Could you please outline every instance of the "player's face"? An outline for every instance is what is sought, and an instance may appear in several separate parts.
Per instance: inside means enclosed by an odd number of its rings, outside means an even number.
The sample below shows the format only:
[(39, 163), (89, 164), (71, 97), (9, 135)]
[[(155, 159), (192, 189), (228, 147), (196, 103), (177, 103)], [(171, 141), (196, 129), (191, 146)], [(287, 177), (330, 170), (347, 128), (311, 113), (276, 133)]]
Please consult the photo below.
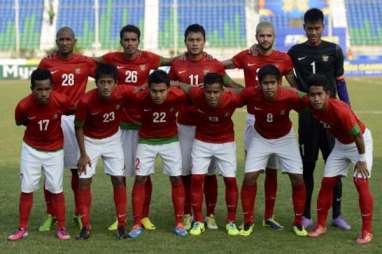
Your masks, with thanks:
[(63, 30), (57, 35), (56, 40), (56, 44), (58, 48), (58, 52), (62, 55), (65, 56), (69, 55), (73, 52), (76, 41), (76, 40), (73, 36), (73, 34), (68, 31), (64, 30)]
[(265, 27), (261, 29), (260, 30), (256, 35), (256, 39), (258, 43), (258, 45), (263, 51), (267, 51), (271, 49), (273, 47), (274, 39), (273, 29), (269, 27)]
[(104, 98), (110, 98), (114, 89), (116, 85), (116, 82), (112, 76), (108, 75), (103, 75), (97, 80), (96, 85), (97, 86), (99, 95)]
[(138, 51), (139, 43), (138, 35), (136, 33), (132, 32), (125, 32), (121, 41), (120, 42), (120, 43), (123, 48), (125, 54), (129, 55), (133, 55)]
[(52, 91), (52, 87), (51, 83), (49, 79), (45, 79), (47, 80), (36, 80), (34, 86), (33, 90), (32, 88), (32, 93), (37, 102), (41, 104), (47, 104), (49, 101), (50, 94)]
[(268, 99), (272, 99), (276, 96), (278, 87), (280, 83), (280, 81), (273, 75), (266, 75), (262, 80), (260, 84), (265, 98)]
[(218, 106), (220, 97), (223, 91), (221, 84), (217, 83), (207, 85), (204, 89), (204, 93), (207, 103), (210, 107), (216, 107)]
[(311, 86), (309, 89), (308, 93), (310, 104), (311, 104), (313, 108), (318, 110), (324, 108), (330, 96), (328, 92), (324, 90), (325, 89), (321, 86)]
[(319, 22), (309, 22), (305, 24), (304, 23), (304, 28), (306, 35), (308, 39), (308, 43), (311, 45), (316, 46), (314, 45), (319, 45), (321, 41), (321, 35), (324, 29), (324, 25), (322, 21), (317, 21)]
[(168, 92), (168, 88), (169, 89), (166, 83), (151, 83), (149, 86), (150, 95), (152, 100), (155, 104), (161, 104), (166, 100)]
[(192, 55), (199, 55), (203, 53), (204, 48), (205, 44), (205, 40), (202, 33), (198, 32), (190, 32), (187, 36), (185, 40), (186, 48), (187, 46), (187, 52)]

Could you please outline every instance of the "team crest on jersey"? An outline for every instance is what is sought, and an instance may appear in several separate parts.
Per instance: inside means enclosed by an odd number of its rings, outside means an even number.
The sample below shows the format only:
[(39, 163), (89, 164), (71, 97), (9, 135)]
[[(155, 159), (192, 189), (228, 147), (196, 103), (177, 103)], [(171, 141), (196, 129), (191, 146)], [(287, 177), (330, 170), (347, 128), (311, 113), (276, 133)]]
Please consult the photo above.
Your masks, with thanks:
[(280, 113), (280, 115), (285, 115), (286, 111), (285, 113), (285, 110), (281, 110)]
[(53, 115), (53, 119), (57, 119), (59, 115), (60, 114), (56, 113)]
[(172, 106), (169, 110), (170, 112), (174, 112), (175, 108), (173, 107)]
[(328, 129), (332, 127), (327, 123), (322, 121), (319, 122), (323, 125), (323, 127)]
[(119, 110), (121, 108), (120, 104), (117, 104), (116, 106), (116, 110)]
[(75, 68), (75, 74), (80, 74), (81, 70), (80, 68)]
[(229, 112), (225, 112), (224, 117), (227, 117), (225, 118), (229, 117), (230, 113), (229, 115)]
[(143, 72), (146, 68), (146, 65), (144, 64), (140, 65), (141, 72), (142, 70)]
[(328, 62), (329, 58), (329, 56), (328, 55), (324, 55), (323, 54), (322, 59), (324, 62)]

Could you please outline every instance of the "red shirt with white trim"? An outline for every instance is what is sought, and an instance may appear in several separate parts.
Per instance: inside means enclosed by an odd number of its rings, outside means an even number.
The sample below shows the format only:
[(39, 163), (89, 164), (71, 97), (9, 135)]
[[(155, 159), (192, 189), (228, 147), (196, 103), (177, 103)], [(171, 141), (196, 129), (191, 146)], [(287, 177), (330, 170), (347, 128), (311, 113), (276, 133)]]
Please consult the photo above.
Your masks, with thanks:
[(54, 91), (52, 91), (50, 95), (48, 104), (39, 104), (35, 97), (31, 94), (21, 100), (17, 105), (15, 112), (15, 120), (18, 125), (22, 124), (26, 125), (26, 128), (23, 139), (25, 143), (38, 150), (45, 151), (55, 151), (63, 148), (63, 133), (61, 127), (61, 115), (73, 112), (75, 107), (66, 96)]
[(75, 118), (76, 125), (82, 126), (86, 136), (97, 139), (101, 139), (109, 137), (116, 133), (119, 129), (120, 121), (121, 123), (122, 108), (125, 104), (128, 97), (134, 92), (135, 88), (126, 86), (116, 86), (114, 89), (110, 98), (106, 99), (100, 96), (97, 88), (86, 93), (81, 99), (79, 103)]
[(366, 126), (358, 117), (347, 104), (337, 99), (333, 98), (329, 98), (328, 102), (325, 108), (319, 110), (315, 109), (310, 105), (308, 97), (304, 95), (303, 100), (305, 105), (309, 107), (309, 109), (314, 117), (320, 121), (340, 142), (344, 144), (348, 144), (354, 142), (356, 135), (357, 137), (360, 133), (364, 133)]
[(256, 119), (254, 127), (260, 135), (267, 139), (274, 139), (282, 137), (289, 133), (292, 127), (292, 123), (289, 117), (289, 112), (293, 109), (299, 112), (303, 107), (301, 98), (297, 90), (290, 88), (278, 87), (277, 93), (274, 99), (270, 101), (264, 98), (263, 92), (260, 87), (250, 87), (243, 89), (241, 93), (247, 104), (247, 112), (254, 115)]
[(96, 62), (90, 58), (86, 56), (79, 54), (74, 54), (68, 59), (63, 59), (57, 53), (51, 56), (43, 58), (39, 64), (38, 68), (47, 69), (51, 72), (52, 78), (53, 90), (57, 91), (62, 94), (65, 94), (71, 101), (76, 106), (81, 98), (85, 93), (89, 75), (94, 78), (96, 66)]
[[(139, 51), (137, 56), (133, 59), (126, 59), (123, 52), (114, 52), (108, 53), (102, 56), (104, 62), (107, 63), (116, 65), (118, 72), (118, 84), (120, 85), (141, 86), (148, 82), (148, 78), (149, 74), (152, 69), (157, 69), (160, 65), (160, 56), (151, 52), (147, 51)], [(123, 111), (122, 122), (129, 124), (140, 124), (140, 119), (139, 110), (127, 104)]]
[(194, 118), (196, 119), (196, 134), (195, 138), (202, 141), (210, 143), (219, 143), (234, 142), (234, 131), (232, 119), (232, 116), (236, 108), (243, 106), (244, 104), (243, 98), (238, 94), (229, 91), (229, 92), (224, 91), (220, 97), (218, 106), (214, 108), (208, 105), (205, 97), (203, 88), (192, 87), (188, 94), (192, 102), (197, 108)]
[(274, 49), (270, 55), (261, 55), (253, 56), (248, 49), (240, 52), (233, 57), (232, 60), (233, 63), (236, 68), (239, 68), (244, 70), (245, 83), (245, 87), (258, 86), (257, 73), (259, 69), (263, 66), (267, 64), (272, 64), (276, 66), (280, 71), (281, 75), (283, 76), (287, 74), (293, 70), (293, 63), (290, 57), (287, 53), (275, 50)]
[[(178, 59), (174, 60), (171, 64), (171, 68), (169, 74), (170, 79), (182, 82), (188, 84), (192, 86), (200, 86), (204, 81), (204, 75), (208, 73), (218, 73), (224, 76), (226, 73), (223, 65), (218, 60), (209, 58), (206, 54), (201, 58), (197, 60), (185, 59)], [(186, 125), (195, 125), (194, 119), (192, 117), (192, 112), (196, 109), (191, 105), (186, 105), (181, 108), (179, 113), (177, 121), (181, 124)]]

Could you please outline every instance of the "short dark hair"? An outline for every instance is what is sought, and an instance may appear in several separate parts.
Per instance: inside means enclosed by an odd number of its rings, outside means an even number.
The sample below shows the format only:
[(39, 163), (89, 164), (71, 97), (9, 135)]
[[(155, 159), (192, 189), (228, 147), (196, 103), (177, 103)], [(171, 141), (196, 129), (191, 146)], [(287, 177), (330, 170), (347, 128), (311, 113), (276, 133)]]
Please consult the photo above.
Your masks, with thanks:
[(35, 87), (35, 81), (39, 81), (48, 79), (50, 80), (50, 84), (52, 87), (52, 76), (49, 70), (45, 69), (42, 69), (38, 68), (33, 71), (31, 75), (31, 89), (33, 90)]
[(305, 24), (310, 23), (321, 22), (319, 21), (324, 22), (324, 17), (323, 13), (320, 9), (316, 8), (312, 8), (308, 10), (307, 10), (304, 15), (304, 22)]
[(265, 76), (270, 75), (275, 76), (277, 80), (281, 80), (281, 74), (278, 68), (274, 65), (270, 64), (265, 64), (267, 65), (262, 66), (259, 70), (257, 74), (257, 76), (260, 83), (264, 78)]
[(156, 83), (156, 84), (160, 83), (164, 83), (168, 86), (166, 87), (170, 87), (170, 79), (168, 75), (165, 71), (161, 70), (155, 70), (149, 76), (149, 78), (148, 83), (150, 88), (151, 86), (151, 84)]
[(325, 76), (321, 74), (313, 74), (309, 76), (308, 76), (306, 80), (306, 84), (309, 89), (312, 86), (318, 86), (323, 87), (324, 90), (327, 91), (329, 90), (328, 84), (326, 76)]
[(206, 39), (205, 32), (205, 31), (204, 27), (198, 24), (191, 24), (193, 25), (189, 25), (186, 29), (184, 35), (184, 40), (186, 40), (187, 36), (191, 33), (198, 33), (198, 32), (202, 33), (204, 40)]
[(120, 40), (122, 40), (124, 35), (124, 33), (128, 32), (132, 32), (136, 34), (137, 34), (138, 38), (138, 40), (140, 40), (140, 36), (141, 34), (140, 30), (137, 26), (129, 24), (122, 27), (122, 29), (120, 31)]
[(207, 73), (204, 77), (204, 88), (205, 88), (209, 85), (217, 83), (218, 84), (222, 87), (223, 87), (224, 83), (223, 76), (217, 73)]
[(98, 64), (95, 73), (95, 81), (97, 82), (103, 75), (111, 76), (116, 82), (118, 78), (118, 71), (115, 65), (111, 64)]

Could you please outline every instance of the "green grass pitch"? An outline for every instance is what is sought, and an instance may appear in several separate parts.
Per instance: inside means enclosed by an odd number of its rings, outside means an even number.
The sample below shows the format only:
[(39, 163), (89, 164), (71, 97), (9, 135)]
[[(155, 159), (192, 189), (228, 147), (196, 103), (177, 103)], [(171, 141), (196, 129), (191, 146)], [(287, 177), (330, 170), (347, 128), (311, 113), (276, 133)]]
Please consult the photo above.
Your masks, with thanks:
[[(170, 184), (159, 168), (153, 178), (154, 186), (151, 208), (151, 216), (158, 229), (153, 232), (146, 232), (137, 240), (128, 239), (118, 242), (113, 233), (105, 229), (113, 221), (114, 213), (111, 182), (104, 174), (100, 165), (93, 183), (93, 203), (91, 217), (93, 228), (91, 238), (87, 241), (70, 240), (62, 243), (54, 237), (54, 233), (38, 233), (37, 228), (45, 213), (42, 190), (37, 191), (34, 196), (34, 205), (30, 219), (30, 233), (27, 239), (16, 242), (6, 241), (7, 235), (16, 229), (18, 220), (19, 170), (20, 144), (24, 128), (15, 126), (13, 116), (16, 102), (30, 92), (28, 81), (1, 81), (0, 86), (0, 174), (0, 253), (168, 253), (318, 253), (382, 253), (381, 187), (382, 175), (381, 171), (382, 165), (382, 105), (380, 95), (382, 88), (382, 80), (375, 78), (349, 78), (348, 83), (353, 107), (372, 132), (374, 139), (374, 163), (371, 184), (375, 199), (374, 218), (374, 241), (366, 246), (357, 246), (354, 241), (360, 229), (360, 216), (357, 193), (350, 177), (343, 179), (343, 213), (354, 228), (349, 232), (344, 232), (330, 226), (326, 235), (318, 239), (298, 238), (291, 231), (292, 214), (291, 189), (288, 177), (280, 174), (275, 214), (277, 218), (285, 227), (284, 231), (274, 232), (261, 226), (264, 205), (263, 198), (263, 177), (260, 178), (256, 206), (256, 224), (254, 234), (247, 238), (239, 237), (228, 237), (224, 231), (225, 206), (224, 202), (223, 181), (219, 177), (219, 196), (216, 214), (220, 228), (216, 231), (207, 231), (200, 237), (187, 237), (182, 239), (173, 235), (173, 214), (170, 196)], [(238, 110), (234, 117), (238, 150), (238, 181), (241, 186), (243, 172), (243, 147), (242, 136), (245, 120), (245, 110)], [(73, 210), (69, 175), (67, 171), (64, 178), (67, 209), (67, 227), (73, 238), (79, 232), (71, 221)], [(322, 174), (323, 165), (320, 161), (316, 170), (316, 181), (313, 206), (315, 208), (317, 194)], [(128, 226), (132, 226), (131, 195), (132, 179), (128, 179)], [(239, 203), (237, 223), (241, 223), (241, 207)]]

